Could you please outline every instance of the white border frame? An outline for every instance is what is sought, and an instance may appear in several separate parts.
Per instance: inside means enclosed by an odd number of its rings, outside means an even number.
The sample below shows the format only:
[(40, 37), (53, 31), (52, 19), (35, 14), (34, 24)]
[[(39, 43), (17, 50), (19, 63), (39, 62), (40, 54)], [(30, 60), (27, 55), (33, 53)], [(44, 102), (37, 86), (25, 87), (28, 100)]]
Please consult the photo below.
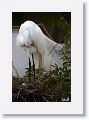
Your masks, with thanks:
[[(1, 69), (0, 74), (0, 112), (4, 114), (83, 114), (83, 5), (82, 0), (13, 0), (8, 0), (8, 4), (6, 1), (7, 0), (1, 0), (0, 3), (0, 11), (2, 12), (0, 15), (0, 53), (2, 57), (0, 59), (0, 65)], [(71, 59), (72, 63), (71, 68), (71, 102), (12, 102), (12, 12), (71, 12)]]

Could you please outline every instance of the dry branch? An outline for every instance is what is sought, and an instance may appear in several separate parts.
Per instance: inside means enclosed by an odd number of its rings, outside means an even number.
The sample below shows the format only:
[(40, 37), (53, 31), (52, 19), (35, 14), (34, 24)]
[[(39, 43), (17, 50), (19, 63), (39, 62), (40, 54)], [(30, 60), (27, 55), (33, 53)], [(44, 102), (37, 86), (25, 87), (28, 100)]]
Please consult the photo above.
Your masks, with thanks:
[(49, 33), (44, 24), (42, 23), (41, 23), (37, 25), (42, 26), (43, 29), (46, 33), (50, 39), (54, 41), (52, 37)]
[(19, 80), (19, 75), (17, 70), (12, 60), (12, 66), (15, 71), (17, 79)]
[[(48, 55), (49, 57), (49, 55), (55, 48), (59, 43), (59, 42), (56, 44), (55, 45), (49, 53)], [(61, 39), (59, 40), (61, 41), (67, 37), (70, 33), (69, 33), (66, 35)]]

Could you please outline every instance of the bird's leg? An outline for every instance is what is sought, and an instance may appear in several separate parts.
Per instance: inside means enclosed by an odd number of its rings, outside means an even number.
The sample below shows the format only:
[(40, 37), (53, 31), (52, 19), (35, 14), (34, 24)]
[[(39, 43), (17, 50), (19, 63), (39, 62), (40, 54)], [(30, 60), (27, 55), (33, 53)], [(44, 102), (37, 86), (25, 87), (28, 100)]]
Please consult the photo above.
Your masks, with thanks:
[(31, 79), (31, 62), (29, 57), (29, 82)]
[(42, 68), (44, 68), (44, 56), (42, 56)]
[(32, 52), (32, 57), (33, 65), (34, 77), (35, 80), (35, 66), (33, 53)]
[(42, 68), (42, 57), (40, 53), (39, 54), (39, 68)]

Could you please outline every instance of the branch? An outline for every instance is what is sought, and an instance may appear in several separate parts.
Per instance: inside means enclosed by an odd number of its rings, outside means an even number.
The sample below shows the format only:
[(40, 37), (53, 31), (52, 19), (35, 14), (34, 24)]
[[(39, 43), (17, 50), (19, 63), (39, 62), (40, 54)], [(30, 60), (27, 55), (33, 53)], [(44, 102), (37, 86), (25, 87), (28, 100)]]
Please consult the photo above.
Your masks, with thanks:
[[(55, 45), (49, 53), (48, 55), (49, 57), (49, 55), (55, 48), (59, 43), (59, 42), (56, 44)], [(66, 35), (61, 39), (60, 40), (60, 41), (67, 37), (70, 33), (69, 33)]]
[(46, 28), (43, 23), (41, 23), (37, 25), (42, 26), (43, 29), (46, 33), (50, 39), (54, 41), (52, 37), (49, 33), (47, 29)]
[(12, 60), (12, 66), (15, 71), (15, 72), (17, 76), (18, 81), (19, 79), (19, 75), (17, 70)]

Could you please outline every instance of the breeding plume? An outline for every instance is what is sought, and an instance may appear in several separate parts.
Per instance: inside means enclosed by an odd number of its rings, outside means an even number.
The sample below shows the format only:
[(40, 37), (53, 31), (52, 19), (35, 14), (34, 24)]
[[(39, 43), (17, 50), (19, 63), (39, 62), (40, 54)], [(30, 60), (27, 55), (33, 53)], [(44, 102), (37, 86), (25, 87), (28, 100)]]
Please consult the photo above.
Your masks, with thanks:
[[(28, 56), (31, 60), (31, 66), (32, 64), (32, 53), (34, 57), (35, 67), (38, 68), (45, 68), (47, 70), (53, 69), (53, 66), (55, 66), (55, 64), (59, 66), (60, 67), (62, 66), (62, 62), (60, 58), (61, 58), (60, 54), (60, 50), (62, 47), (61, 43), (60, 45), (59, 43), (54, 49), (54, 47), (57, 43), (48, 38), (42, 31), (38, 25), (31, 21), (27, 21), (25, 22), (22, 24), (21, 24), (17, 38), (17, 46), (18, 46), (22, 48), (27, 51), (27, 54)], [(50, 52), (53, 48), (53, 50), (50, 54)]]

